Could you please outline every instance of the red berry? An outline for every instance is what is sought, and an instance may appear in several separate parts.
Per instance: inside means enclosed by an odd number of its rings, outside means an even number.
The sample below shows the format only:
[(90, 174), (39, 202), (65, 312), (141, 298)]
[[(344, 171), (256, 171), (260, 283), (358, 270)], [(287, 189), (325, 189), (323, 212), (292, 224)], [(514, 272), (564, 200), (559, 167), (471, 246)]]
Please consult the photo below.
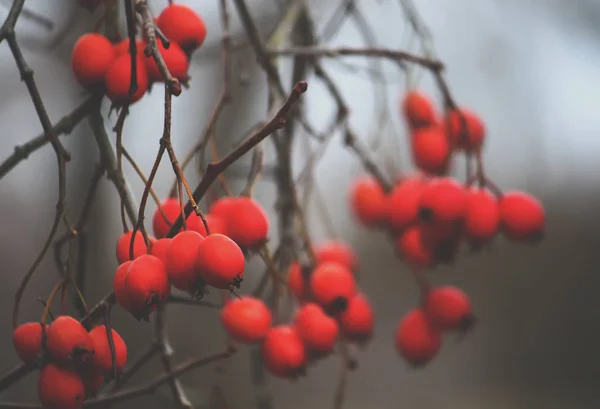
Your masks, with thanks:
[(317, 265), (330, 262), (338, 263), (347, 268), (353, 270), (357, 268), (357, 257), (354, 251), (346, 243), (336, 240), (329, 240), (317, 246), (314, 251)]
[(357, 293), (356, 283), (352, 272), (346, 267), (338, 263), (324, 263), (317, 266), (310, 276), (310, 287), (311, 293), (317, 302), (330, 312), (336, 313), (344, 311), (347, 307), (349, 300)]
[(53, 359), (61, 363), (68, 363), (72, 362), (79, 363), (87, 361), (93, 348), (91, 340), (88, 332), (79, 321), (70, 316), (63, 315), (57, 317), (47, 329), (46, 334), (46, 344), (48, 352)]
[[(94, 351), (91, 361), (92, 366), (98, 371), (102, 371), (108, 373), (112, 370), (112, 355), (109, 344), (107, 331), (105, 325), (100, 325), (91, 330), (89, 333), (92, 343)], [(113, 342), (115, 353), (117, 369), (121, 371), (123, 370), (127, 361), (127, 345), (120, 335), (113, 329), (111, 329)]]
[(170, 294), (170, 284), (164, 263), (156, 257), (149, 254), (145, 254), (134, 260), (129, 267), (125, 279), (125, 285), (127, 293), (131, 303), (133, 315), (139, 318), (146, 318), (149, 313), (156, 309), (157, 305), (165, 301)]
[(86, 394), (89, 396), (93, 396), (100, 388), (105, 382), (105, 377), (104, 373), (95, 371), (91, 368), (85, 368), (78, 372), (83, 382)]
[(448, 225), (460, 221), (464, 218), (467, 208), (467, 200), (468, 196), (465, 187), (454, 179), (449, 177), (435, 179), (429, 183), (422, 193), (419, 202), (419, 212), (420, 218), (428, 224), (439, 225)]
[(185, 5), (177, 4), (172, 4), (165, 8), (159, 16), (157, 22), (158, 26), (169, 40), (178, 44), (186, 51), (192, 51), (200, 47), (204, 42), (206, 35), (206, 28), (203, 19), (193, 10)]
[(369, 339), (372, 336), (374, 328), (374, 313), (370, 303), (363, 293), (358, 293), (349, 302), (347, 310), (340, 315), (340, 321), (341, 331), (344, 337), (349, 340), (363, 343)]
[(480, 117), (473, 112), (465, 108), (459, 108), (461, 109), (451, 111), (448, 116), (449, 129), (449, 133), (452, 144), (456, 147), (467, 151), (478, 150), (483, 144), (485, 136), (485, 125)]
[(390, 195), (390, 210), (388, 220), (390, 227), (396, 231), (401, 231), (418, 221), (419, 205), (420, 198), (427, 185), (428, 181), (420, 175), (416, 175), (405, 179), (396, 185), (393, 189)]
[(452, 286), (444, 286), (430, 290), (427, 295), (424, 308), (429, 318), (433, 324), (443, 330), (449, 331), (461, 329), (466, 330), (474, 322), (473, 319), (471, 302), (468, 296), (460, 289)]
[(172, 239), (168, 238), (162, 238), (152, 243), (150, 250), (150, 254), (160, 259), (167, 266), (167, 252)]
[(196, 262), (196, 267), (197, 273), (207, 284), (220, 289), (228, 289), (233, 285), (239, 288), (239, 284), (244, 273), (245, 261), (244, 254), (238, 245), (227, 236), (219, 234), (211, 234), (204, 239), (198, 248)]
[[(119, 57), (123, 55), (129, 54), (129, 48), (130, 42), (128, 38), (126, 38), (113, 46), (115, 51), (115, 57)], [(136, 40), (136, 44), (137, 48), (136, 49), (137, 53), (140, 57), (145, 58), (144, 50), (147, 44), (140, 40)]]
[[(129, 231), (120, 236), (117, 242), (116, 249), (116, 255), (118, 263), (121, 264), (126, 261), (130, 260), (130, 245), (133, 231)], [(142, 232), (138, 230), (135, 237), (134, 241), (133, 252), (133, 260), (147, 253), (147, 249), (145, 241)]]
[(506, 192), (499, 203), (501, 223), (503, 233), (509, 238), (515, 240), (529, 240), (536, 241), (542, 238), (545, 230), (545, 211), (541, 203), (533, 196), (523, 192), (515, 192)]
[(488, 241), (494, 238), (499, 230), (500, 222), (500, 211), (498, 201), (488, 190), (479, 188), (481, 189), (472, 189), (468, 191), (467, 202), (467, 206), (464, 221), (464, 231), (468, 238), (474, 242), (483, 243)]
[(132, 79), (131, 74), (131, 57), (128, 53), (117, 58), (113, 61), (105, 75), (104, 79), (106, 90), (106, 94), (113, 104), (133, 104), (142, 98), (149, 88), (149, 78), (147, 70), (144, 64), (144, 60), (139, 56), (137, 56), (136, 67), (136, 73), (137, 89), (131, 97), (129, 96), (130, 84)]
[(261, 342), (267, 335), (271, 327), (272, 319), (271, 313), (262, 300), (252, 297), (248, 296), (228, 301), (223, 308), (220, 316), (223, 327), (232, 338), (237, 341), (246, 344), (253, 344)]
[(236, 200), (236, 198), (229, 197), (225, 196), (218, 199), (212, 204), (209, 210), (210, 214), (218, 217), (226, 221), (227, 221), (229, 217), (229, 213)]
[(290, 266), (287, 277), (287, 284), (288, 288), (296, 297), (299, 301), (303, 301), (309, 298), (309, 289), (305, 278), (303, 274), (302, 268), (298, 262), (293, 262)]
[(115, 273), (113, 284), (113, 289), (117, 302), (126, 310), (131, 312), (132, 308), (131, 298), (129, 296), (127, 289), (125, 285), (125, 280), (130, 265), (133, 261), (127, 261), (121, 264), (120, 264)]
[(403, 231), (395, 240), (395, 244), (397, 249), (406, 261), (414, 268), (426, 268), (432, 266), (434, 262), (434, 248), (428, 239), (422, 226), (414, 225)]
[(424, 172), (435, 175), (440, 175), (446, 172), (449, 166), (451, 153), (451, 148), (443, 126), (435, 126), (421, 128), (413, 130), (411, 137), (412, 158), (414, 163), (417, 168)]
[(305, 347), (297, 331), (293, 326), (285, 325), (282, 325), (271, 328), (262, 344), (261, 350), (264, 362), (266, 367), (273, 375), (281, 377), (294, 377), (302, 373), (307, 361), (307, 356)]
[(195, 267), (198, 249), (204, 238), (197, 232), (188, 230), (178, 233), (172, 240), (167, 250), (166, 259), (166, 269), (170, 281), (172, 285), (179, 289), (190, 293), (194, 293), (199, 290), (197, 280), (197, 271)]
[(350, 203), (354, 214), (363, 225), (370, 227), (380, 226), (387, 218), (389, 206), (388, 199), (386, 193), (376, 179), (368, 177), (364, 177), (355, 181), (350, 191)]
[(433, 359), (440, 349), (442, 345), (442, 339), (441, 332), (432, 325), (424, 311), (420, 309), (415, 309), (408, 312), (400, 321), (395, 334), (395, 345), (398, 352), (409, 364), (416, 367), (423, 366)]
[[(173, 77), (181, 81), (185, 81), (188, 77), (187, 72), (188, 72), (189, 62), (185, 53), (177, 43), (171, 43), (168, 49), (165, 49), (161, 41), (157, 41), (157, 46), (158, 50), (162, 56), (169, 71)], [(153, 57), (145, 57), (144, 60), (151, 81), (163, 82), (163, 78), (157, 65)]]
[(38, 393), (39, 399), (44, 408), (49, 409), (78, 409), (82, 407), (85, 397), (85, 388), (81, 377), (75, 372), (71, 370), (57, 365), (53, 363), (49, 363), (42, 368), (40, 373), (38, 385)]
[[(226, 222), (219, 217), (211, 214), (206, 214), (205, 219), (208, 225), (211, 234), (217, 233), (226, 235)], [(201, 217), (192, 212), (188, 217), (186, 221), (187, 226), (188, 230), (192, 230), (197, 232), (203, 236), (207, 236), (207, 232)]]
[(437, 112), (431, 99), (423, 93), (415, 90), (411, 90), (406, 93), (401, 103), (402, 112), (408, 124), (412, 128), (417, 128), (430, 126), (437, 123)]
[(293, 324), (305, 346), (308, 350), (321, 354), (325, 354), (333, 351), (336, 342), (338, 338), (339, 332), (338, 324), (334, 319), (327, 315), (319, 305), (312, 303), (307, 303), (300, 308), (295, 315)]
[(168, 198), (161, 203), (162, 213), (158, 207), (153, 214), (152, 225), (154, 234), (157, 239), (165, 238), (171, 227), (179, 217), (181, 213), (180, 203), (178, 199), (174, 198)]
[[(42, 328), (44, 324), (37, 322), (29, 322), (18, 326), (14, 331), (12, 336), (13, 344), (18, 355), (23, 362), (28, 364), (33, 362), (41, 352), (42, 340)], [(45, 326), (47, 331), (49, 326)]]
[(263, 244), (267, 239), (269, 228), (268, 217), (261, 205), (253, 199), (246, 197), (237, 197), (228, 211), (227, 220), (227, 230), (231, 239), (235, 241), (240, 247), (249, 248)]
[(95, 33), (89, 33), (81, 36), (75, 44), (73, 48), (72, 57), (72, 70), (78, 82), (84, 86), (95, 86), (103, 83), (105, 75), (115, 60), (115, 52), (112, 44), (105, 36)]

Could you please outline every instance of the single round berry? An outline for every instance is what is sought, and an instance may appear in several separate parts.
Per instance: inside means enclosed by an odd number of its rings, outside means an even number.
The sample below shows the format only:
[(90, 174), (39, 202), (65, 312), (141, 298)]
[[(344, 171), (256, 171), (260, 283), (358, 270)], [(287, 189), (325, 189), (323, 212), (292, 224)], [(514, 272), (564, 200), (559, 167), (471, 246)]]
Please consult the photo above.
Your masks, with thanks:
[(442, 336), (440, 331), (432, 325), (424, 311), (420, 309), (415, 309), (408, 312), (400, 321), (395, 334), (395, 345), (398, 352), (409, 364), (415, 367), (424, 366), (436, 356), (442, 345)]
[[(34, 362), (40, 353), (42, 345), (42, 332), (44, 324), (37, 322), (29, 322), (20, 325), (14, 330), (12, 338), (14, 347), (19, 357), (23, 362), (28, 364)], [(47, 331), (49, 326), (45, 326)]]
[(474, 322), (471, 302), (467, 294), (458, 288), (451, 286), (445, 286), (431, 289), (427, 295), (424, 308), (429, 318), (433, 324), (443, 330), (449, 331), (456, 330), (467, 330)]
[(247, 296), (240, 298), (231, 300), (226, 303), (221, 312), (220, 318), (223, 326), (227, 333), (236, 341), (246, 344), (255, 344), (261, 342), (266, 336), (271, 327), (272, 319), (271, 313), (262, 300), (252, 297)]
[[(112, 355), (106, 327), (104, 325), (100, 325), (88, 332), (92, 342), (94, 353), (91, 360), (92, 367), (101, 372), (110, 373), (112, 370)], [(116, 366), (119, 371), (123, 370), (127, 361), (127, 345), (120, 335), (113, 329), (111, 329), (116, 361)]]
[(435, 107), (431, 99), (423, 93), (415, 90), (410, 90), (405, 95), (401, 103), (401, 107), (403, 115), (409, 126), (409, 127), (414, 128), (428, 127), (437, 123), (437, 115)]
[(245, 197), (238, 197), (230, 206), (227, 219), (227, 229), (229, 237), (237, 243), (241, 248), (250, 248), (258, 246), (266, 242), (268, 235), (269, 227), (268, 216), (260, 204), (251, 198)]
[(358, 293), (349, 301), (348, 308), (340, 316), (340, 323), (341, 331), (344, 337), (349, 340), (361, 343), (368, 341), (372, 336), (374, 328), (374, 313), (370, 303), (364, 294)]
[(153, 242), (150, 248), (150, 254), (160, 259), (167, 266), (167, 252), (172, 240), (173, 239), (167, 238), (163, 238)]
[(397, 183), (390, 194), (389, 200), (390, 204), (390, 209), (388, 217), (388, 222), (392, 230), (399, 232), (414, 224), (418, 221), (419, 204), (422, 193), (427, 186), (428, 181), (420, 175), (416, 175), (407, 178)]
[(301, 265), (297, 262), (293, 262), (290, 266), (287, 277), (287, 285), (290, 292), (300, 301), (304, 301), (309, 298), (309, 288), (307, 280), (302, 270)]
[(171, 241), (166, 254), (166, 269), (170, 281), (172, 285), (181, 290), (190, 293), (194, 293), (200, 288), (196, 288), (197, 280), (197, 271), (195, 267), (198, 249), (204, 238), (197, 232), (188, 230), (178, 233)]
[[(130, 53), (129, 47), (130, 45), (130, 40), (127, 38), (113, 45), (115, 52), (115, 57), (119, 57)], [(145, 58), (144, 50), (147, 44), (140, 40), (136, 40), (136, 48), (137, 54), (141, 57)]]
[(82, 407), (86, 394), (84, 384), (80, 376), (75, 372), (67, 368), (59, 366), (53, 363), (48, 363), (41, 369), (38, 384), (38, 398), (45, 409), (78, 409)]
[[(164, 61), (167, 68), (173, 77), (181, 81), (186, 81), (188, 77), (187, 73), (189, 66), (189, 62), (185, 53), (177, 43), (171, 43), (168, 49), (165, 49), (161, 41), (157, 41), (157, 47)], [(151, 81), (164, 82), (162, 75), (153, 57), (145, 57), (144, 60)]]
[(174, 198), (168, 198), (161, 202), (162, 213), (158, 207), (154, 212), (152, 220), (152, 224), (154, 236), (158, 239), (166, 237), (171, 227), (179, 217), (181, 213), (180, 203), (178, 199)]
[(111, 42), (103, 35), (96, 33), (89, 33), (81, 36), (75, 44), (73, 48), (72, 57), (72, 70), (78, 82), (84, 86), (93, 86), (102, 84), (104, 80), (105, 75), (115, 60), (115, 51)]
[(488, 190), (480, 188), (481, 189), (471, 189), (468, 191), (466, 212), (464, 219), (464, 231), (467, 237), (474, 242), (481, 243), (487, 242), (494, 238), (498, 232), (500, 225), (500, 210), (498, 202), (495, 196), (491, 194)]
[(350, 192), (350, 202), (353, 213), (362, 224), (368, 227), (376, 227), (382, 225), (388, 216), (389, 204), (387, 196), (380, 184), (374, 178), (366, 177), (355, 181), (352, 186)]
[(310, 287), (311, 293), (315, 300), (329, 313), (335, 314), (345, 311), (349, 300), (356, 294), (357, 290), (356, 283), (352, 272), (346, 267), (338, 263), (333, 263), (329, 262), (318, 265), (312, 273), (310, 277)]
[(144, 254), (132, 262), (129, 267), (125, 279), (125, 287), (131, 302), (132, 310), (133, 315), (139, 318), (146, 318), (149, 313), (156, 309), (157, 305), (167, 300), (170, 294), (170, 285), (166, 269), (164, 263), (156, 257), (149, 254)]
[(206, 37), (206, 27), (202, 18), (193, 10), (185, 5), (177, 4), (171, 4), (162, 11), (158, 18), (157, 23), (158, 26), (169, 40), (178, 44), (185, 50), (189, 52), (199, 48), (203, 43)]
[(46, 334), (46, 344), (49, 355), (57, 362), (67, 364), (72, 362), (77, 364), (88, 361), (93, 349), (92, 343), (88, 332), (79, 321), (70, 316), (63, 315), (57, 317), (47, 329)]
[(307, 362), (307, 353), (301, 338), (296, 330), (293, 326), (285, 325), (282, 325), (271, 328), (262, 344), (261, 349), (263, 359), (265, 366), (273, 375), (284, 378), (291, 377), (295, 377), (302, 373)]
[(104, 80), (106, 90), (106, 94), (113, 104), (132, 104), (140, 100), (149, 89), (149, 78), (147, 70), (144, 64), (144, 60), (139, 56), (137, 56), (136, 65), (136, 72), (137, 90), (130, 97), (130, 84), (132, 80), (131, 71), (131, 57), (128, 53), (115, 59), (110, 66), (105, 75)]
[(236, 200), (236, 198), (226, 196), (218, 199), (210, 205), (209, 213), (226, 221), (228, 220), (230, 211)]
[(244, 273), (245, 261), (244, 254), (238, 245), (227, 236), (219, 234), (211, 234), (204, 239), (198, 248), (196, 259), (196, 269), (197, 273), (207, 284), (220, 289), (228, 289), (234, 286), (238, 286)]
[(351, 270), (355, 270), (358, 264), (357, 257), (354, 251), (344, 242), (336, 240), (330, 240), (325, 242), (324, 242), (315, 247), (314, 251), (317, 264), (330, 263), (328, 262), (338, 263)]
[(509, 238), (513, 240), (526, 240), (536, 241), (542, 238), (545, 230), (545, 211), (539, 200), (529, 194), (515, 191), (505, 193), (499, 203), (502, 232)]
[(419, 203), (419, 213), (420, 219), (426, 223), (443, 225), (452, 224), (460, 221), (464, 218), (467, 208), (468, 195), (464, 186), (454, 179), (449, 177), (445, 177), (432, 180), (422, 192)]
[(338, 324), (334, 319), (327, 315), (319, 305), (312, 303), (306, 303), (297, 312), (294, 318), (293, 324), (297, 332), (308, 350), (323, 354), (332, 352), (339, 335), (339, 329)]
[[(130, 255), (131, 255), (130, 250), (131, 240), (133, 235), (133, 231), (129, 231), (120, 236), (117, 242), (116, 249), (116, 255), (118, 263), (121, 264), (127, 261), (131, 260)], [(138, 230), (135, 237), (134, 241), (133, 250), (133, 260), (147, 253), (147, 248), (142, 232)]]
[(451, 155), (451, 148), (443, 126), (435, 126), (421, 128), (413, 130), (411, 137), (411, 148), (414, 165), (423, 172), (434, 175), (440, 175), (446, 172), (449, 166)]
[(119, 304), (127, 311), (132, 312), (133, 305), (125, 284), (125, 280), (130, 265), (133, 261), (127, 261), (121, 264), (120, 264), (115, 273), (113, 281), (113, 290), (116, 299)]
[(396, 248), (407, 262), (410, 265), (414, 268), (426, 268), (432, 266), (434, 262), (434, 246), (428, 239), (422, 227), (418, 225), (414, 225), (409, 227), (400, 234), (395, 240)]
[(468, 151), (472, 151), (480, 149), (484, 142), (486, 130), (483, 120), (476, 114), (470, 110), (465, 108), (459, 108), (451, 111), (448, 116), (448, 123), (450, 139), (453, 145), (458, 148)]

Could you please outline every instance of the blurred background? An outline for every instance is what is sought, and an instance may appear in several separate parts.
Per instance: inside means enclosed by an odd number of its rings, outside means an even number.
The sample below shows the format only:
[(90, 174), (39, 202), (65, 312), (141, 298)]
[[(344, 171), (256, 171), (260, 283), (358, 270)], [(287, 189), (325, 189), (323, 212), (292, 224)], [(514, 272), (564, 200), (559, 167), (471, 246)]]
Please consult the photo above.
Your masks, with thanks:
[[(600, 356), (600, 277), (596, 266), (600, 241), (600, 160), (600, 81), (600, 0), (459, 0), (453, 1), (415, 0), (415, 5), (434, 35), (435, 49), (447, 67), (447, 78), (457, 102), (475, 109), (485, 120), (490, 131), (484, 156), (488, 172), (501, 188), (527, 190), (540, 198), (547, 209), (548, 225), (546, 240), (536, 247), (512, 244), (498, 238), (491, 251), (476, 255), (463, 254), (454, 266), (436, 269), (431, 275), (433, 282), (459, 285), (471, 295), (479, 322), (476, 330), (460, 343), (448, 338), (439, 356), (423, 370), (409, 370), (393, 348), (393, 334), (402, 315), (417, 302), (418, 291), (408, 271), (397, 259), (384, 234), (364, 230), (351, 218), (346, 193), (352, 179), (364, 173), (357, 159), (343, 147), (337, 134), (317, 168), (316, 184), (324, 196), (338, 235), (353, 245), (360, 257), (361, 286), (373, 303), (377, 318), (375, 338), (364, 351), (357, 352), (359, 367), (350, 377), (345, 408), (528, 408), (597, 408), (599, 404)], [(18, 364), (11, 342), (10, 316), (15, 290), (43, 244), (54, 216), (57, 178), (54, 152), (46, 145), (0, 181), (0, 310), (4, 312), (0, 325), (0, 373)], [(55, 22), (51, 32), (22, 17), (16, 30), (53, 123), (82, 102), (86, 94), (75, 82), (70, 69), (70, 52), (79, 35), (91, 30), (100, 15), (87, 12), (70, 0), (29, 0), (25, 7)], [(404, 144), (406, 136), (396, 108), (406, 84), (404, 76), (391, 64), (382, 63), (383, 79), (375, 90), (365, 61), (352, 58), (353, 69), (332, 59), (324, 62), (352, 109), (351, 124), (366, 141), (377, 124), (376, 98), (386, 99), (390, 121), (379, 133), (383, 144), (376, 158), (401, 170), (411, 169)], [(205, 46), (194, 55), (190, 72), (191, 88), (173, 101), (173, 144), (180, 158), (198, 139), (222, 86), (219, 53), (220, 27), (217, 0), (182, 1), (204, 17), (209, 31)], [(117, 193), (110, 182), (102, 181), (87, 229), (89, 237), (87, 299), (93, 305), (111, 288), (116, 264), (113, 247), (121, 231)], [(234, 55), (234, 98), (217, 130), (218, 145), (223, 154), (259, 119), (266, 118), (266, 79), (249, 47)], [(6, 44), (0, 45), (0, 122), (3, 126), (0, 161), (11, 154), (14, 147), (42, 132), (32, 104)], [(209, 355), (222, 349), (225, 338), (215, 311), (176, 305), (169, 308), (169, 333), (176, 361), (190, 355)], [(292, 382), (269, 378), (267, 390), (272, 394), (274, 409), (330, 408), (341, 360), (334, 356), (312, 367), (308, 377)], [(123, 142), (145, 173), (150, 172), (162, 130), (163, 94), (160, 87), (132, 107), (125, 125)], [(76, 218), (99, 156), (86, 119), (63, 141), (73, 156), (68, 166), (68, 209)], [(411, 43), (408, 26), (396, 0), (357, 0), (358, 5), (381, 47), (402, 48)], [(257, 407), (256, 390), (251, 380), (250, 355), (247, 347), (225, 364), (224, 386), (230, 408)], [(45, 297), (59, 276), (50, 253), (24, 295), (20, 321), (38, 320), (43, 308), (35, 297)], [(117, 307), (113, 324), (128, 343), (131, 359), (142, 352), (152, 333), (151, 326), (138, 323)], [(318, 129), (324, 128), (334, 108), (326, 89), (308, 77), (309, 91), (305, 96), (307, 116)], [(191, 400), (201, 408), (208, 400), (215, 367), (205, 367), (180, 378)], [(274, 27), (285, 7), (283, 0), (247, 0), (248, 5), (265, 34)], [(0, 394), (1, 401), (34, 401), (35, 374)], [(331, 45), (365, 46), (364, 38), (350, 19), (330, 41)], [(167, 386), (154, 395), (113, 407), (171, 408)], [(322, 27), (336, 11), (338, 1), (310, 1), (316, 23)], [(265, 178), (254, 192), (258, 201), (271, 210), (275, 197), (275, 185)], [(313, 241), (327, 240), (327, 230), (313, 205), (308, 212)], [(164, 160), (154, 186), (165, 197), (174, 178), (168, 160)], [(144, 187), (130, 166), (123, 166), (136, 201)], [(243, 283), (252, 289), (262, 265), (252, 261)], [(243, 41), (244, 33), (232, 4), (232, 33), (236, 41)], [(428, 74), (414, 73), (425, 91), (438, 95)], [(137, 380), (149, 379), (162, 369), (157, 358)], [(300, 145), (293, 168), (302, 169), (305, 155)], [(149, 1), (156, 14), (167, 4), (165, 0)], [(1, 0), (0, 19), (5, 18), (11, 1)], [(117, 120), (114, 113), (105, 120), (109, 133)], [(199, 180), (190, 166), (190, 185)], [(249, 156), (236, 168), (246, 170)], [(274, 159), (267, 146), (266, 163)], [(147, 216), (156, 207), (149, 201)]]

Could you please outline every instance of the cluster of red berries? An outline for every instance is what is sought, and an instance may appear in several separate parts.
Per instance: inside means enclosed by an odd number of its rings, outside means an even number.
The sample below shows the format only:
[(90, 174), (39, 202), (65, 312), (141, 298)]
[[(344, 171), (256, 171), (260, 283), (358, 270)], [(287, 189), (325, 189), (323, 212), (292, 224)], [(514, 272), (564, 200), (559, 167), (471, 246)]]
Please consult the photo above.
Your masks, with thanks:
[(285, 378), (293, 378), (304, 374), (308, 365), (332, 353), (340, 335), (347, 341), (363, 344), (367, 342), (373, 333), (374, 315), (370, 304), (365, 296), (358, 291), (352, 270), (356, 268), (356, 259), (352, 251), (342, 243), (333, 241), (324, 244), (316, 249), (316, 265), (312, 271), (305, 271), (298, 263), (294, 263), (290, 269), (287, 282), (289, 290), (301, 304), (290, 323), (286, 324), (273, 325), (271, 312), (261, 300), (253, 297), (244, 297), (229, 301), (224, 307), (221, 313), (221, 320), (224, 328), (235, 341), (246, 344), (260, 344), (265, 367), (274, 375)]
[(261, 205), (252, 198), (242, 197), (225, 197), (215, 201), (205, 218), (209, 231), (208, 233), (201, 216), (191, 213), (187, 218), (183, 228), (171, 238), (166, 237), (171, 227), (181, 215), (181, 206), (179, 200), (170, 198), (162, 202), (153, 215), (153, 229), (155, 237), (151, 238), (147, 248), (142, 233), (138, 231), (133, 241), (133, 259), (130, 258), (131, 243), (133, 232), (124, 233), (117, 242), (116, 254), (119, 265), (114, 278), (113, 287), (116, 298), (120, 305), (138, 319), (144, 319), (170, 296), (172, 286), (195, 297), (202, 297), (207, 286), (219, 289), (230, 289), (239, 288), (244, 273), (245, 261), (244, 252), (251, 251), (266, 243), (269, 226), (267, 215)]
[[(71, 316), (60, 315), (50, 324), (43, 324), (39, 322), (28, 322), (17, 327), (13, 333), (13, 343), (18, 355), (24, 363), (33, 364), (38, 360), (43, 364), (39, 375), (38, 392), (40, 401), (46, 409), (76, 409), (81, 408), (86, 397), (93, 396), (106, 381), (110, 380), (113, 373), (113, 361), (107, 329), (104, 325), (95, 326), (89, 333), (82, 324)], [(112, 336), (117, 371), (122, 371), (127, 361), (127, 346), (120, 335), (112, 328)]]
[[(74, 46), (72, 54), (72, 69), (75, 77), (82, 86), (94, 90), (102, 89), (114, 105), (132, 104), (141, 99), (154, 82), (162, 82), (163, 78), (153, 57), (146, 52), (147, 43), (141, 39), (136, 40), (137, 48), (136, 74), (137, 88), (133, 95), (129, 95), (130, 91), (132, 59), (129, 51), (130, 41), (126, 39), (116, 44), (111, 43), (105, 36), (97, 33), (88, 33), (80, 37)], [(166, 48), (161, 41), (157, 39), (157, 47), (165, 62), (166, 66), (173, 77), (184, 83), (188, 81), (189, 60), (192, 52), (202, 45), (206, 36), (206, 28), (203, 19), (187, 6), (176, 4), (167, 6), (155, 21), (157, 26), (171, 43)]]

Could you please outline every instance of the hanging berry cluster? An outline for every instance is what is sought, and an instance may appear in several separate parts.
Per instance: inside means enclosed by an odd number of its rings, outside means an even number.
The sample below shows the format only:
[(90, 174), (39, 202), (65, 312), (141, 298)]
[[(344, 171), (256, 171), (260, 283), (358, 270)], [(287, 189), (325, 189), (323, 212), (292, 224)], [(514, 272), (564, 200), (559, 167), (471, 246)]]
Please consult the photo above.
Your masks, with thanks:
[[(454, 262), (463, 242), (473, 251), (485, 248), (500, 232), (511, 241), (536, 243), (543, 237), (545, 226), (545, 213), (542, 204), (530, 194), (519, 191), (501, 192), (485, 174), (481, 159), (486, 133), (485, 125), (479, 116), (466, 108), (454, 108), (444, 117), (440, 116), (430, 98), (418, 91), (412, 90), (407, 92), (402, 101), (401, 110), (409, 131), (411, 152), (416, 172), (399, 176), (388, 192), (375, 177), (363, 176), (354, 181), (349, 194), (350, 207), (358, 221), (365, 227), (383, 229), (389, 234), (400, 258), (416, 271)], [(398, 328), (396, 344), (402, 355), (410, 362), (417, 365), (425, 363), (436, 353), (441, 344), (440, 329), (455, 329), (469, 320), (471, 308), (467, 296), (457, 289), (446, 288), (432, 289), (425, 288), (424, 308), (410, 312), (404, 317)], [(454, 156), (463, 153), (477, 158), (477, 171), (464, 183), (447, 175)], [(439, 326), (439, 314), (457, 314), (453, 325)]]
[[(140, 100), (155, 82), (164, 82), (164, 78), (154, 58), (150, 53), (145, 39), (136, 39), (136, 79), (137, 89), (130, 96), (130, 85), (132, 81), (132, 58), (130, 52), (130, 40), (126, 39), (116, 44), (111, 43), (104, 35), (96, 33), (88, 33), (81, 36), (74, 46), (72, 54), (72, 70), (77, 81), (83, 86), (91, 90), (104, 92), (115, 106), (130, 105)], [(203, 44), (206, 36), (206, 29), (203, 19), (194, 11), (185, 5), (173, 4), (164, 9), (155, 20), (156, 26), (168, 40), (157, 39), (156, 46), (172, 77), (184, 84), (188, 82), (189, 60), (193, 52)]]

